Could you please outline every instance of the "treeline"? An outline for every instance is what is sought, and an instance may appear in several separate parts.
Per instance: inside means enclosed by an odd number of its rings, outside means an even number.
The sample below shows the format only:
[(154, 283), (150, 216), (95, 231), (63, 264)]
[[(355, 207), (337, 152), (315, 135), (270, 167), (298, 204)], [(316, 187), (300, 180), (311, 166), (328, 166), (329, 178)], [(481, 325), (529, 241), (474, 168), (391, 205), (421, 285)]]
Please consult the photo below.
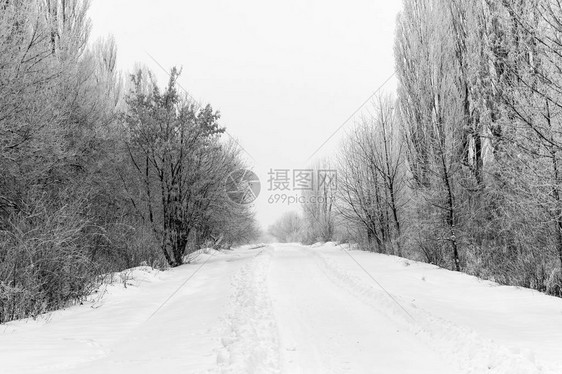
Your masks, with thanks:
[[(551, 0), (501, 1), (405, 0), (403, 10), (397, 20), (395, 51), (398, 86), (397, 98), (379, 97), (345, 142), (335, 163), (339, 172), (336, 207), (331, 213), (338, 229), (333, 235), (322, 235), (322, 230), (300, 230), (305, 240), (358, 239), (368, 250), (411, 257), (506, 284), (528, 287), (562, 297), (562, 179), (561, 170), (562, 154), (562, 4)], [(311, 225), (305, 213), (303, 226)]]
[(53, 1), (31, 0), (0, 1), (0, 323), (60, 308), (89, 294), (104, 274), (143, 264), (161, 267), (180, 265), (186, 254), (202, 246), (228, 246), (239, 241), (251, 240), (258, 233), (252, 212), (246, 207), (230, 203), (222, 184), (229, 172), (244, 165), (237, 147), (220, 140), (224, 129), (219, 124), (219, 114), (209, 106), (202, 107), (191, 101), (178, 89), (177, 80), (179, 72), (173, 68), (167, 87), (160, 88), (146, 69), (141, 69), (131, 77), (123, 77), (116, 67), (117, 46), (111, 37), (91, 43), (89, 36), (88, 1), (78, 0)]

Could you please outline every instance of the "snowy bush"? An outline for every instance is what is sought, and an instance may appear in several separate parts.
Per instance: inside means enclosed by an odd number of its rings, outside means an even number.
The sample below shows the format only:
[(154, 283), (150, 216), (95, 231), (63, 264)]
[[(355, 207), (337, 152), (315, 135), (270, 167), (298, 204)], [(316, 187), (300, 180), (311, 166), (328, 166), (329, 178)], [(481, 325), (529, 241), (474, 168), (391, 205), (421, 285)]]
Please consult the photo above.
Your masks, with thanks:
[(52, 210), (39, 199), (34, 207), (29, 207), (27, 214), (21, 213), (11, 221), (11, 230), (2, 232), (0, 236), (0, 322), (37, 315), (43, 312), (63, 307), (68, 303), (86, 296), (92, 290), (93, 280), (97, 270), (82, 242), (80, 233), (88, 223), (78, 215), (79, 208), (78, 204), (62, 206)]

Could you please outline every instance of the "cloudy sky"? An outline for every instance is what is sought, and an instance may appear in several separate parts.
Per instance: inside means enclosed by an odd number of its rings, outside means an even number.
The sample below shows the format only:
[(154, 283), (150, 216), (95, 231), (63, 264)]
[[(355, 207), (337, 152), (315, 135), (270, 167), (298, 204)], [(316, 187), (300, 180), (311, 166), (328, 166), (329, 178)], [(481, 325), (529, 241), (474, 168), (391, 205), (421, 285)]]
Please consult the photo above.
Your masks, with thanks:
[[(184, 67), (180, 82), (196, 100), (210, 104), (222, 112), (222, 124), (247, 152), (248, 164), (262, 180), (262, 192), (256, 204), (257, 214), (265, 228), (286, 210), (299, 208), (268, 204), (268, 170), (273, 169), (302, 169), (309, 166), (309, 158), (330, 136), (394, 71), (393, 50), (395, 18), (401, 7), (401, 0), (287, 0), (281, 1), (259, 0), (162, 0), (158, 2), (141, 0), (92, 0), (93, 38), (111, 34), (115, 37), (119, 50), (119, 64), (122, 70), (129, 72), (137, 61), (150, 67), (162, 82), (167, 77), (161, 66), (167, 69), (173, 66)], [(350, 123), (317, 153), (316, 159), (333, 155), (342, 136), (352, 127)], [(384, 88), (385, 92), (392, 93), (396, 84), (393, 77)]]

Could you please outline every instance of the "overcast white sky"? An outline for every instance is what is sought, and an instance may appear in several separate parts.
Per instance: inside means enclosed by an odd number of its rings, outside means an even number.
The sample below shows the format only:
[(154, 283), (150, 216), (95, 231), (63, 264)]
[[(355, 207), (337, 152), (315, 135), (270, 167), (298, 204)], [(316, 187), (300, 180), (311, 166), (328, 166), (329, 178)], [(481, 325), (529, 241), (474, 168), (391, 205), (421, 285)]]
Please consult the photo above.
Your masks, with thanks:
[[(180, 66), (184, 69), (180, 81), (193, 97), (222, 111), (221, 122), (251, 156), (247, 159), (262, 181), (262, 192), (256, 204), (259, 219), (264, 229), (289, 208), (266, 203), (269, 196), (267, 177), (268, 169), (291, 169), (308, 167), (306, 160), (342, 123), (353, 111), (391, 75), (394, 69), (393, 51), (395, 18), (402, 5), (401, 0), (288, 0), (280, 1), (258, 0), (162, 0), (157, 2), (142, 0), (93, 0), (90, 14), (93, 22), (93, 38), (113, 33), (119, 48), (119, 66), (126, 72), (138, 61), (150, 67), (162, 82), (166, 79), (165, 73), (147, 54), (151, 55), (165, 68)], [(340, 137), (335, 137), (318, 155), (323, 158), (336, 150)], [(395, 82), (393, 78), (385, 87), (385, 92), (394, 92)]]

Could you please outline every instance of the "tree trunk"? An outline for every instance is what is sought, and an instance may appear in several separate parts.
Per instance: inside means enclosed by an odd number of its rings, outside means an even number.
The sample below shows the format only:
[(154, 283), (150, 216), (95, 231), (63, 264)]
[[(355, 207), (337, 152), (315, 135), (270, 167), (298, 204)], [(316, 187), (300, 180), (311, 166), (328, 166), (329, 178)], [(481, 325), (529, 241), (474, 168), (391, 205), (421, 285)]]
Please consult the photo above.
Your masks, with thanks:
[(460, 265), (458, 245), (455, 231), (455, 221), (454, 200), (452, 188), (449, 178), (449, 174), (443, 154), (441, 158), (443, 169), (443, 180), (446, 188), (447, 194), (447, 214), (446, 219), (450, 234), (450, 238), (449, 239), (451, 244), (453, 255), (453, 267), (455, 271), (460, 271)]

